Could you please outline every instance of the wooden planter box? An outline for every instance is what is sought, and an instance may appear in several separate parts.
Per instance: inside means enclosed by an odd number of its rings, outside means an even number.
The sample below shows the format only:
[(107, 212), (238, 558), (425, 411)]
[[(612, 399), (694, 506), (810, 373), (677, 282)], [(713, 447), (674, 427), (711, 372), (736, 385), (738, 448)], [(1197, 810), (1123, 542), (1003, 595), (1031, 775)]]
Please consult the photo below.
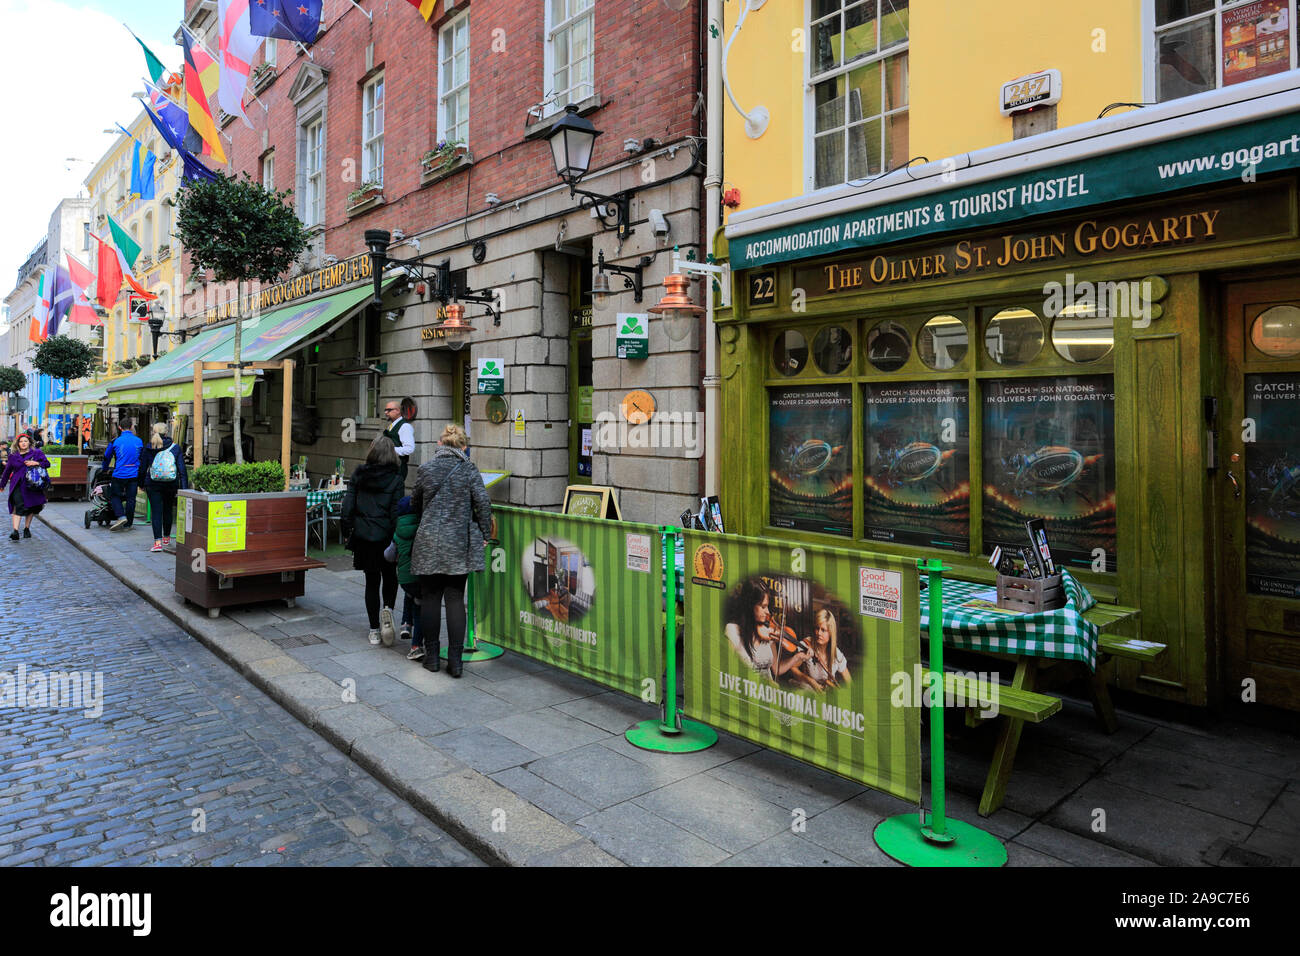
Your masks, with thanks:
[(182, 489), (177, 498), (175, 589), (184, 599), (208, 610), (210, 617), (218, 617), (221, 608), (282, 599), (291, 607), (304, 592), (306, 570), (325, 566), (324, 562), (306, 557), (306, 497), (304, 492), (282, 492), (241, 495), (214, 495)]
[(78, 500), (87, 496), (88, 469), (90, 460), (89, 456), (62, 456), (48, 456), (51, 465), (50, 471), (50, 485), (46, 496), (48, 500)]

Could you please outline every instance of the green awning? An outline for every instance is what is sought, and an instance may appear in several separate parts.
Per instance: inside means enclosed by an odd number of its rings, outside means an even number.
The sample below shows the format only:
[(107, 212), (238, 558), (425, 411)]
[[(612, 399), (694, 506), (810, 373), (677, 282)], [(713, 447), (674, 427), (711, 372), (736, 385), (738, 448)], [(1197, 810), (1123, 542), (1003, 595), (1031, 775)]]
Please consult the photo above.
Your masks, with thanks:
[(100, 402), (107, 395), (107, 383), (85, 387), (73, 392), (64, 400), (58, 400), (47, 403), (47, 411), (51, 414), (83, 414), (97, 408)]
[[(292, 305), (243, 322), (241, 338), (241, 362), (273, 361), (311, 342), (329, 335), (367, 304), (373, 295), (372, 286), (366, 285), (309, 302)], [(198, 337), (178, 346), (141, 371), (109, 386), (109, 402), (123, 404), (166, 404), (193, 401), (193, 364), (197, 362), (234, 362), (234, 323), (220, 328), (201, 333)], [(234, 397), (233, 373), (229, 371), (208, 371), (204, 373), (203, 398)], [(241, 393), (247, 397), (261, 373), (249, 370), (241, 378)]]

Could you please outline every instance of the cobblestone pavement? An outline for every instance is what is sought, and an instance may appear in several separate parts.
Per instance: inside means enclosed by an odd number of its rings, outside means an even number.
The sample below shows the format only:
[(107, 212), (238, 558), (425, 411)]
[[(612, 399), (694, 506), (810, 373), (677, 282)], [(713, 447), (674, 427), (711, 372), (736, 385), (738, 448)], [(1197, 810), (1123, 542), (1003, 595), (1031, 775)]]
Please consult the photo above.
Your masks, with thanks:
[[(0, 541), (0, 574), (8, 605), (0, 625), (0, 864), (151, 865), (482, 865), (475, 857), (72, 546), (37, 522), (32, 540)], [(102, 675), (102, 714), (95, 716), (93, 682), (75, 709), (44, 707), (37, 672), (96, 672)], [(17, 697), (18, 676), (26, 676), (26, 707)], [(74, 685), (64, 684), (64, 703)]]

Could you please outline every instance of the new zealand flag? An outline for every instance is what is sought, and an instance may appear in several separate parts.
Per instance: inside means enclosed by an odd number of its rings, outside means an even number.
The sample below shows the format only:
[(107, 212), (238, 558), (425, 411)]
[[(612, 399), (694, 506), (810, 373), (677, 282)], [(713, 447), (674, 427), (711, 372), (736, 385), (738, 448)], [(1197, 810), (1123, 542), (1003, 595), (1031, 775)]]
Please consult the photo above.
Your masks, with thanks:
[(250, 31), (253, 35), (297, 41), (310, 45), (317, 39), (322, 15), (323, 0), (250, 0), (248, 5), (250, 14)]

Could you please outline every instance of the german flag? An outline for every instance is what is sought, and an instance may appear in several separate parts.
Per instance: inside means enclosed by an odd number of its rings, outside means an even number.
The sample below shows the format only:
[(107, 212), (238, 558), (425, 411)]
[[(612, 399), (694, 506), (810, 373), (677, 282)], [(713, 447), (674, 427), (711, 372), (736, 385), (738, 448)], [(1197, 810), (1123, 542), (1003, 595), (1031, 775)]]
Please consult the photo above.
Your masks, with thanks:
[[(209, 95), (205, 78), (209, 75), (215, 76), (218, 72), (215, 62), (195, 44), (188, 31), (181, 29), (185, 60), (184, 69), (184, 85), (188, 103), (188, 116), (190, 131), (203, 140), (202, 154), (212, 156), (218, 162), (223, 164), (227, 162), (209, 106)], [(200, 59), (206, 62), (200, 64)]]

